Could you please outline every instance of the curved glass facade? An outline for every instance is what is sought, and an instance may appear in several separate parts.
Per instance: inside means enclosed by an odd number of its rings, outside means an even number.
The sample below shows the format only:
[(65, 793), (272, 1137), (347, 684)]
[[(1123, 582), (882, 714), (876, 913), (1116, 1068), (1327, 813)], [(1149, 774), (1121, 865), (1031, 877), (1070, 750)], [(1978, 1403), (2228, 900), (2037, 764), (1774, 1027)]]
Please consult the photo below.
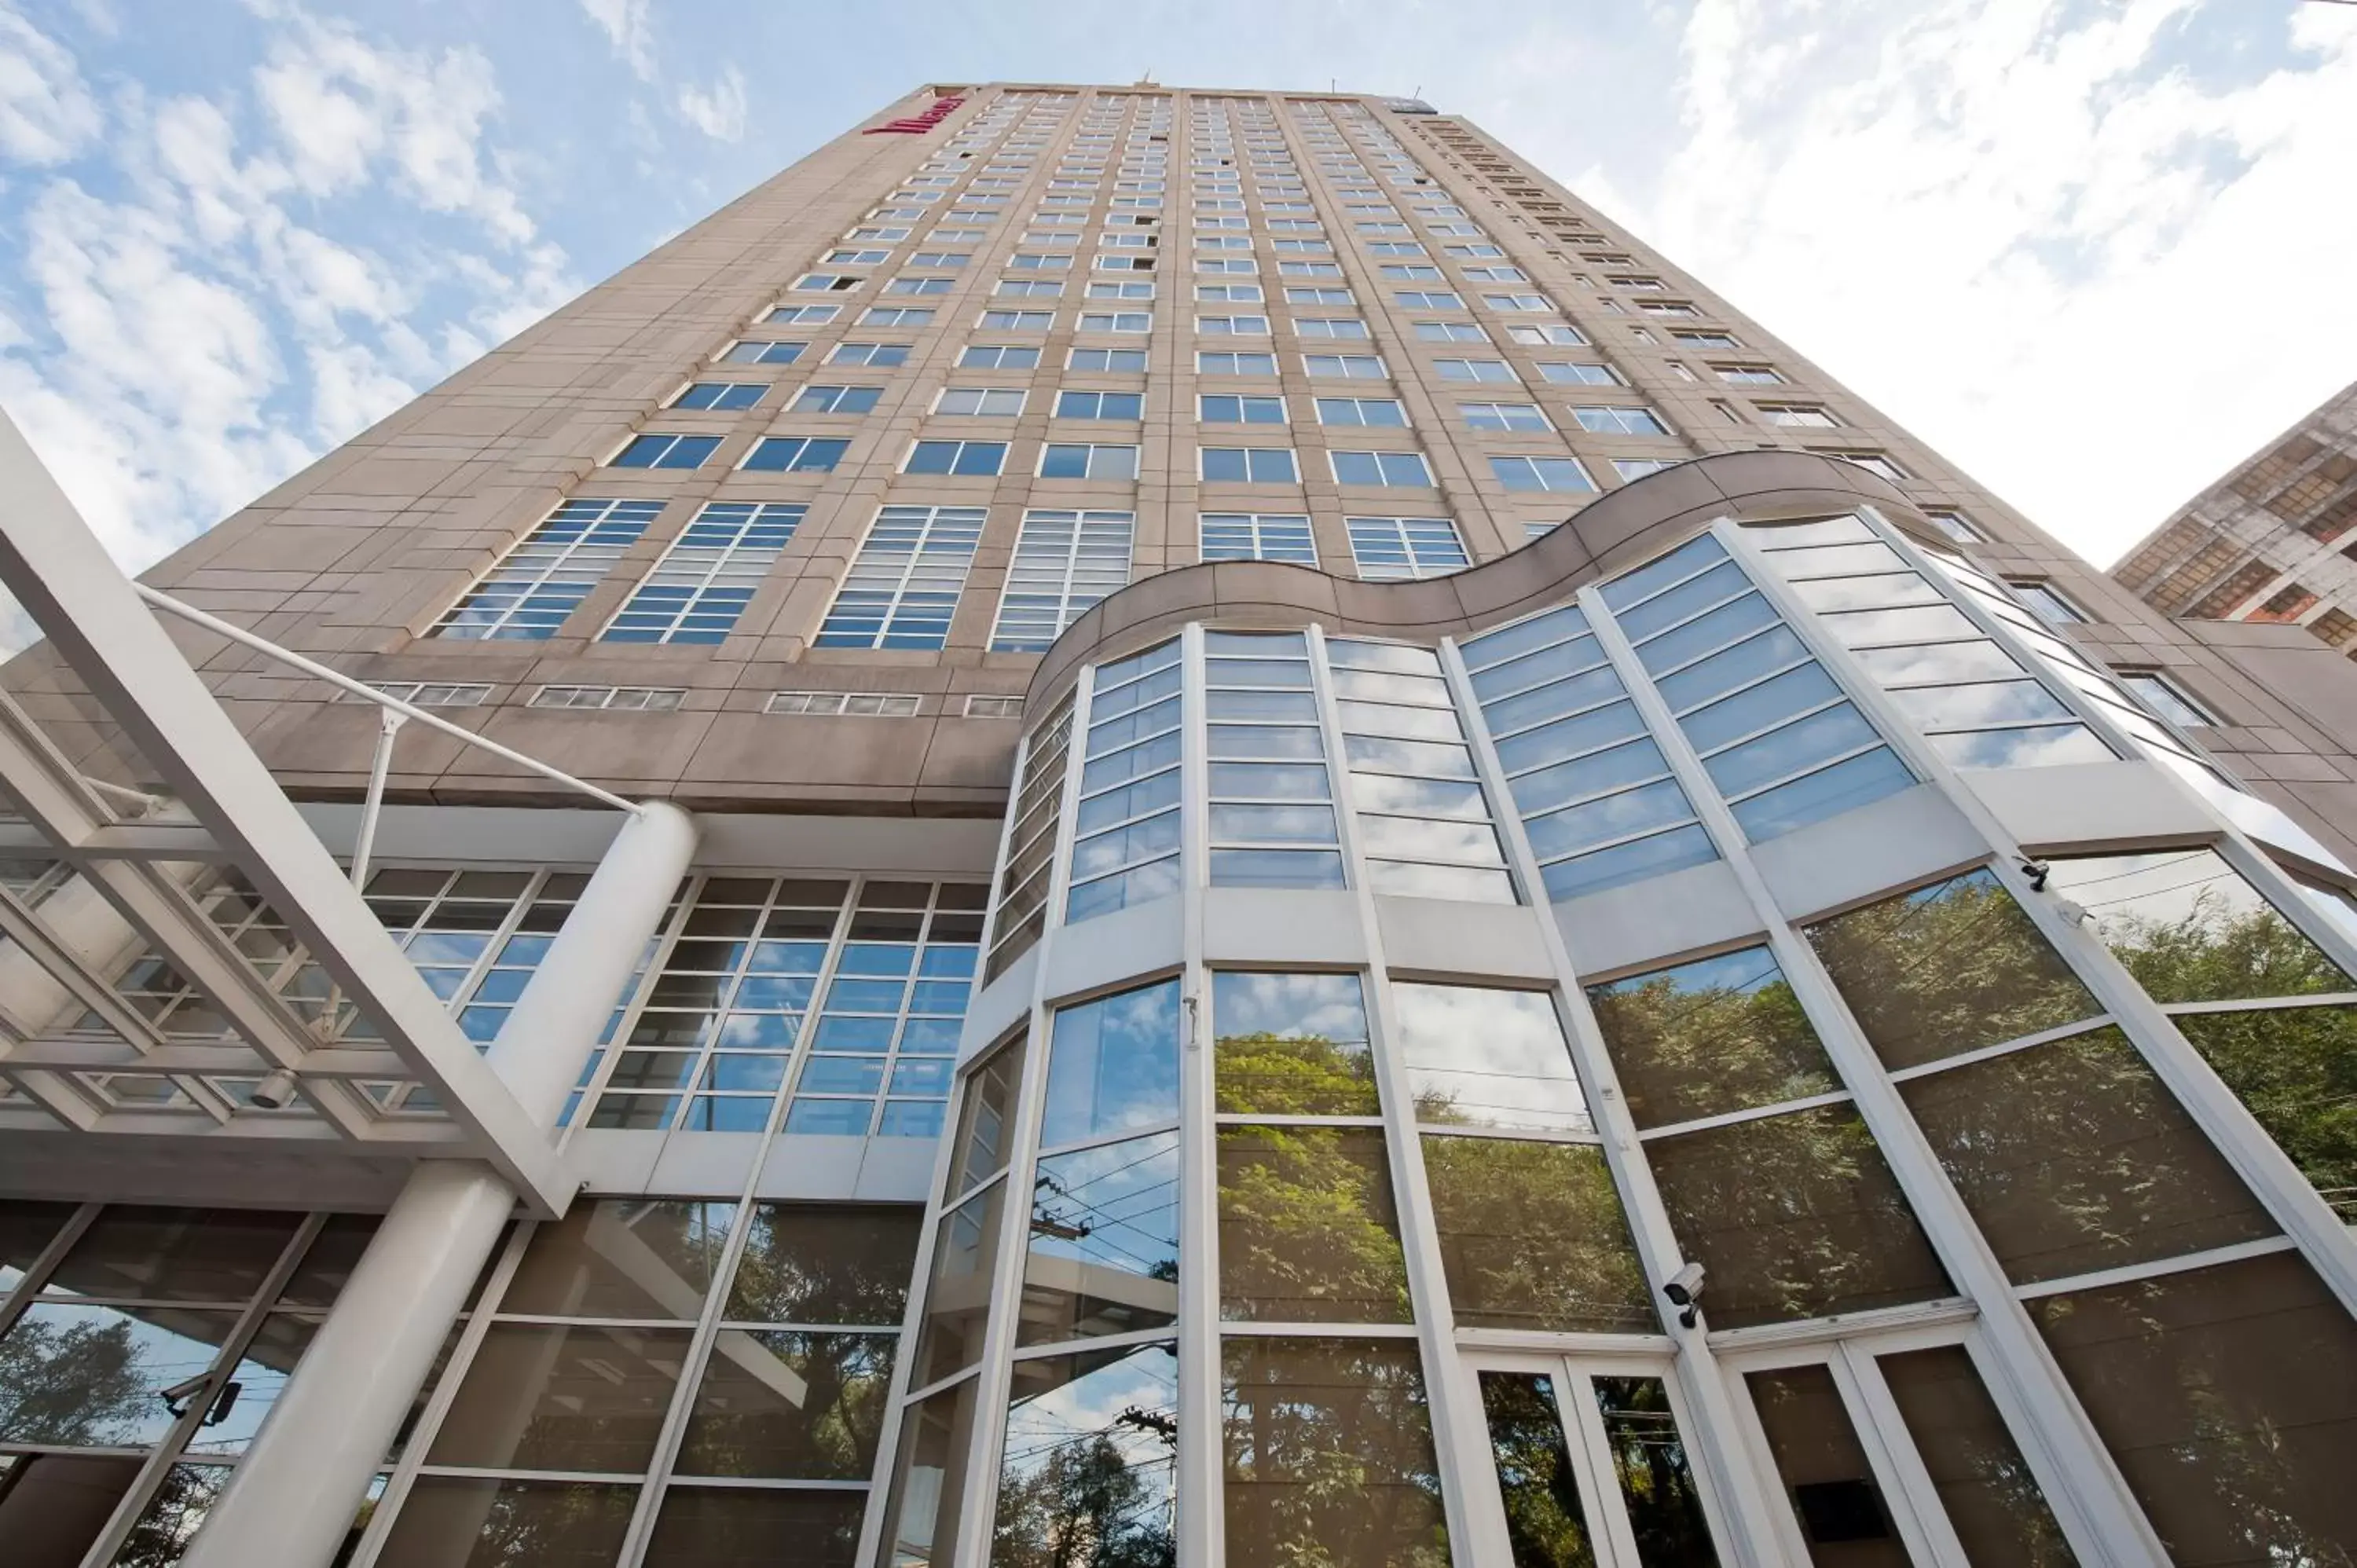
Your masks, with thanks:
[[(908, 1359), (895, 1384), (879, 1564), (1964, 1563), (2336, 1562), (2357, 1526), (2340, 1473), (2357, 1438), (2357, 1348), (2344, 1212), (2357, 1173), (2346, 1108), (2357, 987), (2346, 908), (2303, 890), (2271, 856), (2266, 822), (2177, 729), (2043, 630), (1996, 583), (1867, 512), (1711, 530), (1522, 620), (1435, 642), (1199, 624), (1089, 668), (1031, 736), (1009, 826), (985, 984), (970, 1016)], [(2110, 789), (2171, 831), (2126, 853), (2089, 827)]]

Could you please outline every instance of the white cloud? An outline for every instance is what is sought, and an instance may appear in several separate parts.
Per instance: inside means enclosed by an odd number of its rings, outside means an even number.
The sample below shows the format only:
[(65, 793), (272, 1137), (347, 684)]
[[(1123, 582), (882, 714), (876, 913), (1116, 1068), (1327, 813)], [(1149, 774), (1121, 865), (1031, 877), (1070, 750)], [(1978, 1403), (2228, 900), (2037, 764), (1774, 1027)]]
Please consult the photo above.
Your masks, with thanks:
[(283, 6), (264, 13), (269, 43), (245, 90), (151, 102), (135, 90), (123, 93), (105, 128), (107, 156), (19, 188), (20, 251), (0, 253), (0, 396), (118, 559), (142, 567), (577, 291), (562, 250), (539, 237), (504, 169), (492, 136), (500, 100), (488, 64), (471, 50), (404, 51)]
[(726, 67), (708, 91), (690, 85), (681, 87), (677, 100), (677, 110), (683, 119), (707, 135), (723, 142), (741, 141), (747, 126), (748, 101), (746, 82), (739, 70), (734, 64)]
[(2266, 73), (2208, 81), (2168, 62), (2179, 30), (2199, 24), (2199, 0), (2138, 0), (2094, 13), (2059, 0), (1905, 0), (1843, 5), (1813, 14), (1813, 31), (1748, 0), (1700, 0), (1684, 28), (1680, 137), (1655, 175), (1596, 171), (1570, 182), (2039, 522), (2097, 560), (2109, 560), (2211, 480), (2346, 381), (2357, 364), (2357, 204), (2347, 201), (2349, 148), (2357, 147), (2357, 12), (2308, 5), (2288, 20), (2233, 7), (2241, 31), (2291, 27), (2299, 46)]
[(623, 59), (640, 79), (651, 81), (655, 76), (650, 9), (651, 0), (580, 0), (583, 10), (603, 30), (618, 57)]
[(0, 156), (31, 166), (53, 165), (69, 158), (98, 135), (101, 114), (70, 53), (12, 9), (0, 5)]

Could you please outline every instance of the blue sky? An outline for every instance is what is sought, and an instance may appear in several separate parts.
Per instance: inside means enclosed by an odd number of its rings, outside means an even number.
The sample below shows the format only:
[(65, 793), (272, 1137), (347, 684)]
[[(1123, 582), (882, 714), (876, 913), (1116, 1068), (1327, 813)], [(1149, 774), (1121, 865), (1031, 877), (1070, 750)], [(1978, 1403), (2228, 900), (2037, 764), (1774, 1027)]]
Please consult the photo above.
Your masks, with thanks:
[(0, 0), (0, 397), (126, 564), (143, 565), (563, 300), (922, 81), (1017, 79), (1413, 91), (1484, 125), (1685, 265), (2065, 540), (2107, 561), (2198, 488), (2357, 373), (2357, 210), (2348, 172), (2357, 140), (2357, 6), (2272, 0), (1630, 0), (1480, 9), (1422, 0), (1191, 0), (1188, 3), (789, 5), (758, 0)]

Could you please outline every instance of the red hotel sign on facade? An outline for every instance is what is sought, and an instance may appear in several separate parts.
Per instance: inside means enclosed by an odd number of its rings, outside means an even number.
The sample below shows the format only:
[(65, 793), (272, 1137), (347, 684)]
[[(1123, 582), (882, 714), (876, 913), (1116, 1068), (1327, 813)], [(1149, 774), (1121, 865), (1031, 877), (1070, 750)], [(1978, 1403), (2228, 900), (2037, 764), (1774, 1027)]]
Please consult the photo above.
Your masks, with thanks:
[(932, 129), (962, 105), (965, 100), (962, 95), (937, 98), (931, 106), (919, 115), (894, 120), (884, 124), (866, 130), (863, 134), (922, 134)]

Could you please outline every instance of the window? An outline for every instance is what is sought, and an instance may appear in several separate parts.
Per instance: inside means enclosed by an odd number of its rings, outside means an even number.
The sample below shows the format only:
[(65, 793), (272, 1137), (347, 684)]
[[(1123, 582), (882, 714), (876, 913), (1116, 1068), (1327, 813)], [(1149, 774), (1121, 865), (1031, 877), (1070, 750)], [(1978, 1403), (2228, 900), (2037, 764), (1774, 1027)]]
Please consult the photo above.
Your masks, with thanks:
[(1850, 462), (1888, 481), (1896, 483), (1909, 479), (1911, 476), (1886, 455), (1875, 452), (1820, 447), (1805, 448), (1815, 455)]
[(1270, 330), (1268, 318), (1265, 316), (1248, 315), (1244, 316), (1210, 316), (1197, 317), (1198, 332), (1204, 335), (1237, 335), (1267, 336)]
[(827, 364), (890, 368), (906, 364), (910, 345), (845, 341), (837, 345), (827, 356)]
[(1437, 266), (1408, 263), (1387, 263), (1379, 267), (1380, 275), (1387, 280), (1444, 282), (1446, 276)]
[[(489, 699), (493, 687), (487, 683), (429, 682), (378, 682), (373, 683), (375, 690), (382, 694), (422, 707), (463, 707), (479, 705)], [(336, 700), (363, 702), (371, 700), (343, 693)]]
[(538, 640), (552, 637), (565, 618), (657, 516), (664, 503), (653, 500), (578, 499), (564, 502), (503, 556), (436, 622), (432, 637), (459, 640)]
[(1008, 446), (1003, 442), (922, 440), (914, 443), (901, 470), (905, 474), (953, 475), (963, 477), (990, 477), (1000, 473)]
[[(1018, 253), (1009, 257), (1006, 264), (1012, 271), (1060, 271), (1070, 269), (1072, 257), (1063, 254), (1039, 253)], [(1000, 280), (999, 292), (1006, 292), (1008, 284), (1017, 280)]]
[(1444, 245), (1444, 252), (1449, 256), (1468, 260), (1502, 259), (1505, 253), (1501, 248), (1493, 243), (1478, 242), (1474, 243), (1454, 243)]
[(1537, 368), (1543, 378), (1551, 383), (1582, 385), (1618, 386), (1625, 383), (1615, 370), (1607, 365), (1575, 362), (1541, 363)]
[(939, 650), (942, 647), (987, 514), (984, 508), (888, 506), (880, 509), (813, 644), (816, 648)]
[(1067, 391), (1060, 392), (1053, 416), (1060, 419), (1082, 419), (1135, 421), (1142, 419), (1143, 393)]
[(1612, 460), (1612, 466), (1617, 476), (1625, 483), (1652, 474), (1674, 465), (1674, 460), (1654, 458), (1617, 458)]
[(1230, 448), (1204, 447), (1200, 449), (1200, 478), (1207, 482), (1294, 484), (1298, 482), (1294, 452), (1288, 448)]
[(1063, 285), (1058, 281), (1011, 279), (1002, 279), (994, 288), (994, 296), (1000, 298), (1059, 298), (1063, 294)]
[(806, 342), (760, 339), (745, 339), (732, 343), (721, 357), (723, 362), (749, 363), (791, 364), (797, 360), (808, 347)]
[(959, 362), (960, 369), (989, 369), (1016, 371), (1037, 369), (1041, 352), (1037, 347), (1008, 345), (971, 345), (963, 351)]
[(645, 434), (633, 437), (621, 451), (609, 459), (609, 467), (675, 469), (695, 469), (720, 446), (720, 436), (659, 434)]
[(1491, 456), (1490, 462), (1497, 480), (1508, 490), (1592, 492), (1596, 488), (1578, 460), (1569, 457)]
[(1054, 317), (1051, 311), (1006, 309), (994, 308), (984, 311), (977, 325), (984, 329), (1004, 330), (1047, 331), (1052, 325)]
[(670, 406), (682, 409), (730, 412), (751, 408), (759, 403), (769, 389), (768, 383), (700, 382), (691, 385), (677, 396)]
[(1198, 373), (1202, 375), (1273, 376), (1277, 372), (1273, 352), (1198, 351)]
[(1966, 544), (1985, 542), (1985, 537), (1977, 528), (1961, 513), (1953, 510), (1925, 508), (1922, 514), (1933, 526), (1953, 542)]
[(678, 711), (686, 693), (680, 688), (586, 685), (544, 685), (536, 690), (527, 704), (535, 709), (551, 709), (623, 712), (630, 711), (655, 712)]
[(966, 695), (962, 712), (965, 717), (1003, 719), (1022, 717), (1024, 699), (1020, 696), (981, 693)]
[(1394, 299), (1403, 308), (1413, 310), (1459, 310), (1463, 308), (1462, 299), (1452, 291), (1394, 291)]
[[(1715, 364), (1710, 367), (1723, 382), (1738, 385), (1784, 385), (1784, 378), (1773, 369), (1765, 365), (1734, 364)], [(1698, 335), (1679, 334), (1680, 339), (1686, 339)]]
[(936, 415), (1014, 417), (1022, 413), (1027, 395), (1023, 390), (1009, 388), (951, 388), (942, 390), (932, 411)]
[(719, 643), (731, 630), (807, 512), (802, 504), (717, 502), (707, 504), (671, 544), (601, 634), (602, 641), (695, 644)]
[(1434, 483), (1424, 456), (1416, 453), (1354, 451), (1334, 451), (1329, 453), (1335, 480), (1340, 485), (1428, 488)]
[(1043, 445), (1038, 474), (1042, 478), (1081, 478), (1099, 480), (1134, 480), (1137, 476), (1139, 448), (1134, 445), (1051, 444)]
[(1822, 406), (1792, 404), (1757, 404), (1757, 410), (1766, 423), (1774, 426), (1803, 428), (1835, 428), (1841, 423)]
[(1284, 289), (1285, 300), (1291, 305), (1319, 306), (1352, 306), (1355, 298), (1348, 288), (1316, 285), (1290, 285)]
[(1365, 580), (1420, 579), (1461, 571), (1471, 564), (1454, 521), (1445, 518), (1351, 517), (1345, 520), (1359, 576)]
[(845, 292), (856, 289), (865, 280), (853, 276), (814, 273), (805, 274), (796, 279), (790, 286), (795, 292)]
[(888, 280), (882, 292), (886, 295), (898, 296), (945, 295), (952, 291), (955, 280), (941, 277), (918, 277), (903, 276)]
[(768, 325), (823, 325), (833, 322), (841, 311), (838, 306), (827, 304), (781, 306), (771, 310), (764, 319)]
[[(909, 256), (908, 264), (913, 267), (923, 268), (954, 269), (965, 266), (970, 259), (966, 253), (940, 252), (917, 252)], [(938, 233), (933, 237), (938, 240), (947, 237), (943, 234)]]
[(913, 693), (798, 691), (778, 691), (767, 699), (763, 712), (772, 715), (849, 716), (917, 716), (921, 710), (921, 698)]
[(1201, 394), (1199, 398), (1199, 422), (1226, 424), (1286, 424), (1288, 415), (1282, 397), (1232, 394)]
[(2094, 618), (2047, 581), (2032, 579), (2007, 579), (2007, 585), (2018, 600), (2041, 620), (2052, 625), (2064, 625), (2088, 622)]
[(2172, 723), (2190, 726), (2217, 726), (2221, 721), (2167, 676), (2152, 671), (2120, 671), (2119, 677), (2122, 685), (2153, 713)]
[(1528, 346), (1577, 347), (1587, 345), (1587, 339), (1575, 328), (1566, 324), (1557, 323), (1542, 325), (1510, 325), (1506, 329), (1510, 340)]
[(1541, 295), (1525, 293), (1501, 294), (1491, 293), (1482, 295), (1484, 305), (1491, 310), (1502, 312), (1547, 312), (1554, 308), (1552, 302)]
[(1378, 356), (1345, 354), (1304, 354), (1303, 359), (1305, 372), (1312, 378), (1340, 379), (1383, 379), (1387, 373), (1383, 360)]
[(1592, 433), (1650, 435), (1667, 435), (1667, 430), (1650, 410), (1631, 406), (1574, 407), (1571, 411), (1582, 430)]
[(859, 317), (859, 325), (870, 327), (902, 328), (919, 328), (930, 325), (935, 313), (930, 307), (878, 306), (867, 308)]
[(1262, 303), (1265, 297), (1262, 288), (1257, 284), (1199, 285), (1196, 288), (1196, 300), (1205, 303)]
[(1156, 285), (1150, 282), (1098, 282), (1088, 283), (1084, 296), (1092, 300), (1153, 300), (1156, 296)]
[(1145, 372), (1147, 368), (1147, 350), (1134, 349), (1094, 349), (1074, 348), (1068, 352), (1067, 368), (1073, 371), (1092, 371)]
[(1699, 348), (1737, 349), (1742, 346), (1736, 338), (1725, 332), (1684, 330), (1672, 334), (1677, 341)]
[(1436, 372), (1443, 381), (1497, 382), (1512, 382), (1518, 381), (1503, 360), (1443, 358), (1433, 360)]
[(1476, 429), (1505, 431), (1550, 431), (1554, 428), (1539, 408), (1534, 404), (1489, 402), (1459, 403), (1458, 409), (1468, 426)]
[(848, 439), (770, 436), (762, 438), (743, 460), (742, 470), (755, 472), (833, 471), (848, 447)]
[(1371, 334), (1364, 321), (1350, 318), (1306, 317), (1297, 318), (1294, 325), (1297, 336), (1307, 338), (1367, 339)]
[(1084, 332), (1123, 333), (1142, 334), (1151, 329), (1151, 317), (1148, 312), (1083, 312), (1079, 318), (1078, 330)]
[(1514, 283), (1528, 282), (1527, 276), (1516, 267), (1507, 265), (1468, 266), (1463, 271), (1469, 280), (1491, 283)]
[(996, 652), (1043, 652), (1065, 628), (1100, 600), (1125, 585), (1129, 578), (1135, 514), (1127, 511), (1031, 510), (1025, 514), (1002, 596), (989, 648)]
[(1702, 314), (1693, 306), (1685, 302), (1645, 300), (1638, 302), (1640, 310), (1650, 315), (1684, 318), (1696, 318)]
[(1231, 560), (1264, 560), (1286, 562), (1315, 567), (1318, 564), (1309, 521), (1307, 515), (1225, 513), (1202, 513), (1199, 519), (1200, 558), (1204, 561)]
[(874, 409), (880, 398), (882, 388), (870, 386), (813, 385), (805, 386), (791, 406), (791, 412), (800, 413), (863, 414)]
[(1194, 263), (1194, 271), (1199, 274), (1253, 274), (1257, 273), (1256, 262), (1248, 257), (1198, 256)]

